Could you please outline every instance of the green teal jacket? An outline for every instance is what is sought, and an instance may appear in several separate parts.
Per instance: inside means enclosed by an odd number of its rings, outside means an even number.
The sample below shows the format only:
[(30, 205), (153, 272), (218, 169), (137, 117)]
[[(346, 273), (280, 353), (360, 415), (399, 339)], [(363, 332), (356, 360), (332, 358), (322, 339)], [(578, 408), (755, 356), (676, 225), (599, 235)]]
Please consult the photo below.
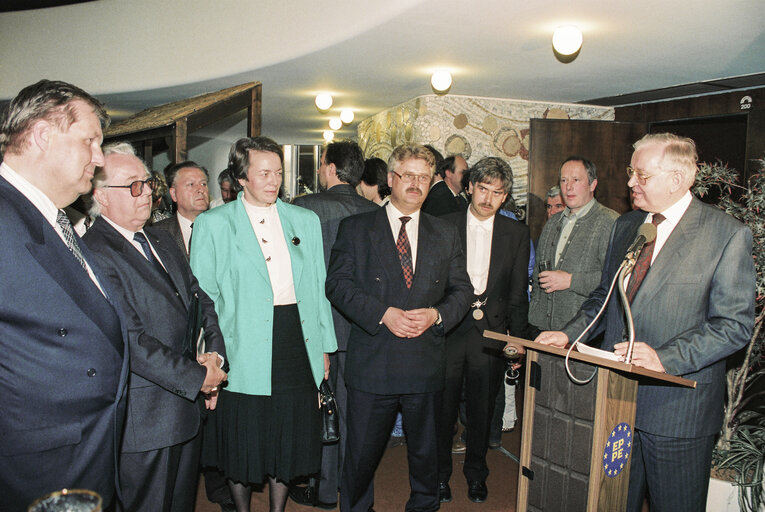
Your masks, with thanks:
[[(201, 287), (214, 302), (231, 369), (227, 387), (229, 391), (254, 395), (271, 395), (271, 372), (273, 317), (273, 294), (266, 263), (244, 207), (242, 193), (237, 200), (204, 213), (195, 218), (191, 247), (191, 267)], [(316, 386), (323, 380), (324, 371), (323, 354), (337, 351), (337, 345), (329, 302), (325, 295), (325, 269), (320, 220), (312, 211), (277, 200), (276, 206), (290, 255), (295, 291), (305, 345)]]

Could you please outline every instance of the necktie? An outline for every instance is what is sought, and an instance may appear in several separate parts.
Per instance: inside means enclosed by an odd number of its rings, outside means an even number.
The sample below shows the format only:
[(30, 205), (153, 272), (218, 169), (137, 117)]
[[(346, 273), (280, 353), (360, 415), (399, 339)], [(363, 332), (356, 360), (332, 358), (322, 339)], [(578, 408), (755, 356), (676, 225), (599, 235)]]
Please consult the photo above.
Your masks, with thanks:
[(175, 286), (170, 277), (167, 271), (159, 261), (155, 258), (148, 241), (143, 232), (136, 232), (134, 235), (134, 240), (140, 244), (144, 254), (147, 259), (168, 282), (174, 290), (176, 290)]
[(411, 248), (405, 227), (408, 221), (412, 218), (408, 216), (400, 216), (401, 226), (396, 245), (398, 252), (401, 265), (407, 288), (411, 288), (413, 280), (413, 272)]
[(80, 248), (77, 243), (71, 223), (63, 210), (58, 210), (57, 218), (56, 220), (63, 233), (65, 242), (68, 248), (72, 253), (83, 268), (87, 271), (87, 267)]
[[(655, 239), (644, 245), (638, 257), (629, 282), (626, 291), (629, 302), (632, 303), (639, 287), (646, 275), (651, 264), (655, 243)], [(666, 218), (660, 214), (653, 214), (652, 222), (656, 227)]]

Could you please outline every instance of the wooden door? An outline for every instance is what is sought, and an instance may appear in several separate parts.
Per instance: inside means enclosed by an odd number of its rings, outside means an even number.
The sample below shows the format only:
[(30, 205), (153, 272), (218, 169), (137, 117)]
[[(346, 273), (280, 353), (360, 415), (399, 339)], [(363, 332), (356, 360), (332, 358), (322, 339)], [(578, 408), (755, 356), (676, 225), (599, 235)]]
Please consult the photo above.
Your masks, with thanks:
[(632, 144), (647, 133), (647, 123), (639, 123), (578, 120), (532, 119), (530, 125), (530, 137), (528, 219), (532, 239), (537, 240), (546, 219), (545, 204), (547, 190), (558, 183), (560, 164), (568, 157), (574, 155), (583, 156), (596, 164), (598, 180), (595, 196), (599, 202), (620, 213), (626, 212), (630, 207), (626, 170), (632, 154)]

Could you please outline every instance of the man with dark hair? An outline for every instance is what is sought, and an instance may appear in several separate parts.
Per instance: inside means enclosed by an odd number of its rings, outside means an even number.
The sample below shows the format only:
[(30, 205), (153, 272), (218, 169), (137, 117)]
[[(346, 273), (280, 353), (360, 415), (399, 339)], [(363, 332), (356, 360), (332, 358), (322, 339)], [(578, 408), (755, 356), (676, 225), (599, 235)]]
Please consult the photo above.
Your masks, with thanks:
[(3, 354), (0, 381), (5, 394), (0, 421), (0, 507), (11, 512), (24, 511), (34, 499), (62, 488), (87, 488), (100, 494), (107, 509), (115, 499), (117, 450), (124, 417), (123, 396), (128, 374), (127, 336), (108, 281), (90, 251), (76, 234), (62, 209), (90, 190), (95, 168), (105, 162), (101, 151), (102, 129), (109, 121), (102, 104), (83, 90), (63, 82), (43, 80), (22, 90), (10, 103), (0, 126), (0, 153), (4, 154), (0, 170), (0, 350)]
[[(327, 144), (322, 152), (321, 165), (316, 173), (323, 192), (299, 196), (293, 200), (293, 204), (312, 210), (317, 214), (321, 222), (325, 262), (328, 266), (331, 249), (336, 239), (339, 223), (345, 218), (354, 214), (377, 210), (377, 205), (357, 194), (355, 187), (359, 182), (365, 165), (360, 147), (353, 141), (340, 141)], [(332, 312), (338, 347), (338, 351), (330, 355), (330, 384), (335, 393), (338, 406), (340, 429), (340, 442), (324, 446), (322, 452), (322, 468), (320, 481), (312, 480), (307, 488), (296, 487), (291, 490), (290, 497), (299, 504), (335, 508), (337, 501), (337, 491), (343, 463), (346, 431), (346, 412), (347, 395), (344, 375), (345, 361), (350, 325), (347, 319), (333, 307)]]
[(466, 213), (452, 214), (444, 218), (455, 223), (460, 234), (467, 261), (467, 269), (473, 289), (471, 310), (446, 337), (446, 384), (439, 424), (438, 448), (439, 500), (448, 503), (452, 498), (449, 483), (452, 467), (451, 451), (454, 426), (464, 381), (466, 401), (466, 453), (463, 471), (468, 483), (468, 498), (474, 502), (484, 502), (488, 494), (486, 482), (489, 471), (486, 462), (491, 422), (497, 396), (501, 388), (504, 364), (501, 344), (494, 346), (482, 337), (485, 329), (525, 338), (528, 308), (527, 288), (529, 252), (529, 229), (522, 222), (497, 214), (512, 187), (512, 172), (509, 165), (499, 158), (485, 157), (471, 169), (469, 189), (471, 202)]
[(597, 181), (596, 166), (585, 157), (571, 156), (563, 162), (560, 169), (560, 189), (567, 206), (560, 215), (553, 216), (544, 226), (537, 245), (535, 269), (532, 278), (532, 289), (528, 323), (540, 330), (560, 329), (572, 318), (592, 291), (598, 286), (605, 258), (608, 241), (612, 226), (618, 214), (614, 211), (600, 204), (594, 197)]
[(461, 155), (455, 155), (444, 159), (436, 168), (434, 181), (421, 210), (435, 216), (441, 216), (460, 211), (464, 211), (466, 207), (465, 201), (460, 195), (463, 189), (463, 176), (468, 167), (467, 163)]
[[(152, 189), (157, 183), (128, 143), (104, 146), (105, 161), (94, 177), (94, 206), (99, 215), (84, 239), (105, 271), (115, 292), (112, 296), (127, 312), (131, 370), (127, 401), (128, 408), (119, 461), (123, 509), (132, 512), (174, 511), (181, 512), (192, 510), (197, 489), (200, 445), (200, 406), (204, 400), (208, 408), (214, 408), (217, 400), (217, 388), (226, 377), (223, 369), (225, 349), (213, 303), (201, 289), (182, 253), (168, 233), (145, 226), (151, 214)], [(193, 295), (197, 297), (202, 310), (206, 354), (186, 356), (184, 352), (189, 307), (194, 307)]]
[(420, 212), (433, 172), (434, 156), (425, 147), (404, 145), (395, 149), (389, 160), (388, 182), (391, 187), (391, 200), (385, 207), (346, 218), (341, 222), (331, 256), (326, 285), (327, 297), (352, 323), (348, 341), (346, 376), (348, 391), (348, 430), (339, 508), (344, 512), (368, 512), (374, 501), (374, 473), (385, 449), (400, 406), (406, 428), (411, 491), (406, 510), (438, 510), (437, 419), (445, 377), (445, 348), (444, 333), (454, 327), (465, 314), (472, 292), (457, 227), (445, 221)]
[(705, 510), (714, 440), (722, 425), (726, 378), (726, 358), (745, 346), (751, 338), (755, 315), (756, 276), (752, 256), (752, 235), (750, 229), (722, 211), (698, 200), (689, 191), (695, 180), (698, 156), (694, 140), (667, 133), (648, 134), (635, 143), (627, 181), (639, 209), (619, 216), (610, 236), (601, 282), (572, 321), (559, 331), (541, 333), (536, 341), (560, 347), (577, 338), (605, 304), (607, 309), (588, 338), (604, 333), (602, 346), (624, 360), (630, 348), (625, 339), (625, 308), (618, 293), (608, 294), (611, 284), (644, 222), (655, 225), (656, 238), (644, 245), (624, 286), (634, 321), (634, 343), (630, 362), (634, 365), (696, 381), (695, 389), (668, 385), (653, 380), (639, 383), (631, 451), (627, 512), (640, 512), (647, 496), (651, 510), (686, 512)]
[(210, 203), (209, 199), (208, 182), (209, 173), (204, 167), (192, 161), (185, 161), (180, 163), (169, 166), (164, 172), (171, 197), (176, 205), (176, 215), (156, 223), (154, 226), (169, 232), (184, 251), (188, 261), (189, 255), (189, 245), (192, 232), (192, 224), (199, 214), (209, 209)]

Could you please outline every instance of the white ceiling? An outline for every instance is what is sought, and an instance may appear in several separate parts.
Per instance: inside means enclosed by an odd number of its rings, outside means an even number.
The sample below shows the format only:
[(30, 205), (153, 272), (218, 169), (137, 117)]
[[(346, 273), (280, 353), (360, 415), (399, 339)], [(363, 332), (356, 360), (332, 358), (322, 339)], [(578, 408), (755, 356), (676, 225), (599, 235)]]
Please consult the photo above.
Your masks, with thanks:
[[(761, 0), (530, 0), (391, 0), (379, 1), (357, 0), (259, 0), (179, 0), (167, 3), (150, 0), (101, 0), (77, 5), (0, 14), (0, 99), (10, 99), (23, 87), (42, 78), (67, 80), (104, 99), (117, 117), (159, 104), (253, 80), (263, 82), (263, 133), (282, 143), (319, 143), (329, 116), (316, 111), (312, 97), (323, 90), (335, 94), (334, 116), (342, 106), (356, 111), (356, 121), (338, 135), (354, 136), (357, 121), (416, 96), (431, 94), (429, 75), (437, 66), (451, 69), (455, 78), (450, 94), (564, 102), (575, 102), (707, 80), (765, 72), (765, 30)], [(551, 32), (560, 24), (577, 24), (584, 32), (584, 45), (577, 59), (567, 65), (556, 60), (551, 49)]]

